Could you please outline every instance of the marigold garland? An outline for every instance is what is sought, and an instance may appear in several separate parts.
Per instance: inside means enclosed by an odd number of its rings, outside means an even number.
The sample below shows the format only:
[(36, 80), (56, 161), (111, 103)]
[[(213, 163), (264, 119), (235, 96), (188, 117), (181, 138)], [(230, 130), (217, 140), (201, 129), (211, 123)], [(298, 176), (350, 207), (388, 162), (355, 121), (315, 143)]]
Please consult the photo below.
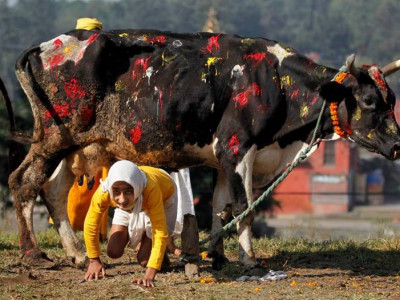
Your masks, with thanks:
[(330, 110), (331, 118), (333, 126), (334, 132), (340, 136), (340, 137), (345, 138), (347, 137), (346, 133), (339, 125), (339, 121), (337, 111), (338, 107), (338, 103), (336, 102), (332, 102), (330, 105)]
[[(338, 102), (332, 102), (330, 105), (330, 111), (334, 132), (340, 136), (341, 138), (345, 138), (346, 139), (348, 134), (351, 134), (351, 129), (347, 130), (347, 133), (340, 127), (338, 115)], [(334, 81), (341, 83), (346, 77), (348, 75), (344, 72), (340, 72), (335, 76)]]

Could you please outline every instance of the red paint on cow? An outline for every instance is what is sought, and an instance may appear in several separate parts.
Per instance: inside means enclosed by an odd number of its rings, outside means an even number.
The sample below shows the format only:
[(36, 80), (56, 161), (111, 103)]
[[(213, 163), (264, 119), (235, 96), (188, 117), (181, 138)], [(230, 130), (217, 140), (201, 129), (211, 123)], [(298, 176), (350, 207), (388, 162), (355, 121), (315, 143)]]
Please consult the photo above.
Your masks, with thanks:
[(166, 43), (166, 39), (165, 36), (157, 36), (152, 38), (151, 42), (155, 44), (162, 45)]
[(208, 40), (208, 42), (206, 48), (209, 52), (213, 54), (214, 53), (220, 50), (220, 46), (218, 41), (220, 34), (218, 34), (218, 35), (210, 37)]
[(86, 92), (84, 91), (82, 86), (81, 86), (76, 78), (73, 77), (70, 79), (71, 80), (64, 83), (64, 90), (66, 94), (67, 97), (73, 100), (81, 99), (82, 98), (86, 96)]
[(377, 68), (373, 73), (372, 75), (375, 81), (378, 85), (379, 89), (382, 90), (387, 91), (387, 86), (383, 78), (382, 77), (381, 73)]
[(64, 59), (64, 54), (62, 53), (58, 53), (49, 58), (47, 62), (50, 67), (50, 71), (51, 70), (59, 65)]
[(244, 55), (244, 59), (246, 60), (250, 60), (252, 61), (252, 65), (253, 67), (257, 67), (261, 62), (263, 60), (266, 58), (266, 53), (255, 53), (251, 54), (248, 54)]
[(234, 155), (238, 155), (239, 151), (239, 145), (240, 143), (238, 138), (236, 134), (231, 137), (231, 138), (228, 145), (229, 149), (233, 152)]
[(257, 83), (254, 83), (248, 87), (245, 91), (238, 94), (233, 98), (233, 101), (241, 108), (242, 108), (248, 105), (248, 102), (254, 98), (256, 96), (260, 96), (261, 94), (261, 90)]
[(291, 94), (291, 100), (293, 100), (293, 99), (298, 97), (299, 91), (299, 89), (294, 90)]
[(59, 47), (63, 45), (63, 43), (60, 39), (56, 39), (53, 43), (54, 47), (55, 46), (53, 50), (54, 51), (58, 49)]
[[(61, 118), (68, 117), (70, 114), (70, 109), (69, 105), (53, 105), (54, 113), (60, 117)], [(49, 110), (46, 110), (45, 115), (45, 121), (47, 121), (52, 118), (52, 115)]]
[(138, 76), (140, 72), (141, 73), (145, 72), (148, 67), (148, 62), (151, 58), (152, 57), (149, 57), (145, 58), (139, 58), (135, 60), (133, 64), (134, 64), (132, 74), (132, 80), (135, 80), (136, 76)]
[(131, 139), (134, 144), (137, 144), (140, 140), (142, 135), (142, 131), (141, 128), (142, 122), (139, 121), (136, 126), (136, 127), (130, 130), (131, 135)]
[(89, 37), (87, 41), (87, 45), (89, 45), (93, 43), (95, 41), (96, 41), (100, 34), (99, 33), (95, 33), (93, 34)]
[(317, 96), (314, 96), (311, 102), (310, 101), (310, 105), (312, 105), (316, 103), (318, 98)]

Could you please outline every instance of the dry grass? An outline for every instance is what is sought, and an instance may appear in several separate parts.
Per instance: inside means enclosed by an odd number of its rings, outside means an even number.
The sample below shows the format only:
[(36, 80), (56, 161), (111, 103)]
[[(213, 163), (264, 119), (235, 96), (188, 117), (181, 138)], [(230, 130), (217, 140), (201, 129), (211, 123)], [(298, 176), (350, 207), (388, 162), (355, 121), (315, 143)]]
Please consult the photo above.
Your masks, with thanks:
[(118, 261), (103, 258), (107, 265), (107, 279), (94, 282), (81, 282), (85, 271), (74, 268), (70, 261), (66, 258), (57, 235), (53, 230), (48, 230), (38, 235), (38, 241), (41, 248), (53, 259), (53, 263), (45, 268), (25, 266), (18, 258), (18, 240), (16, 235), (0, 234), (0, 299), (123, 299), (342, 299), (400, 299), (400, 238), (396, 237), (359, 241), (352, 240), (315, 242), (311, 240), (267, 238), (254, 240), (254, 246), (259, 261), (265, 270), (283, 270), (289, 275), (288, 279), (277, 282), (236, 282), (235, 278), (249, 273), (240, 266), (237, 260), (238, 248), (235, 237), (228, 239), (225, 244), (226, 253), (230, 261), (221, 271), (212, 271), (210, 259), (201, 260), (201, 277), (188, 280), (185, 276), (183, 265), (177, 258), (172, 257), (173, 268), (168, 272), (158, 274), (155, 289), (146, 289), (130, 284), (131, 279), (145, 272), (134, 260), (135, 255), (134, 251), (129, 251)]

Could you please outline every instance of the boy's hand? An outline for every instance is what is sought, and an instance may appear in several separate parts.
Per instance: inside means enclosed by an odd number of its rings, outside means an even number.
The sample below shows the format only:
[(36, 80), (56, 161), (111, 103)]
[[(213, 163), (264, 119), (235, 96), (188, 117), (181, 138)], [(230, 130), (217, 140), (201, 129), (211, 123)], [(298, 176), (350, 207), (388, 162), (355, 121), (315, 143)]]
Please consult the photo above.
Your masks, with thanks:
[(85, 279), (86, 281), (90, 281), (93, 279), (98, 280), (100, 276), (100, 275), (104, 278), (106, 274), (105, 270), (101, 261), (100, 258), (91, 258), (90, 261), (88, 268), (88, 269), (85, 275)]
[(146, 287), (154, 287), (154, 279), (157, 273), (157, 270), (152, 268), (147, 268), (146, 271), (144, 278), (138, 279), (133, 279), (132, 282), (133, 283), (138, 285), (142, 285)]

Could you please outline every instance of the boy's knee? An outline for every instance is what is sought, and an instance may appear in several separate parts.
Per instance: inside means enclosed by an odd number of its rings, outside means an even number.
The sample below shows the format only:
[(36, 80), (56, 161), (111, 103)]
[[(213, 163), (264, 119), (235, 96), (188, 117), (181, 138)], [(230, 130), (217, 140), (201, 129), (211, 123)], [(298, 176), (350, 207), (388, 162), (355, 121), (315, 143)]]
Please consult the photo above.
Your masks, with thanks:
[(119, 258), (122, 256), (124, 251), (122, 249), (122, 251), (118, 249), (108, 248), (107, 249), (107, 254), (109, 257), (114, 259)]
[(138, 259), (139, 264), (143, 267), (146, 267), (148, 262), (149, 261), (145, 260), (139, 261)]

